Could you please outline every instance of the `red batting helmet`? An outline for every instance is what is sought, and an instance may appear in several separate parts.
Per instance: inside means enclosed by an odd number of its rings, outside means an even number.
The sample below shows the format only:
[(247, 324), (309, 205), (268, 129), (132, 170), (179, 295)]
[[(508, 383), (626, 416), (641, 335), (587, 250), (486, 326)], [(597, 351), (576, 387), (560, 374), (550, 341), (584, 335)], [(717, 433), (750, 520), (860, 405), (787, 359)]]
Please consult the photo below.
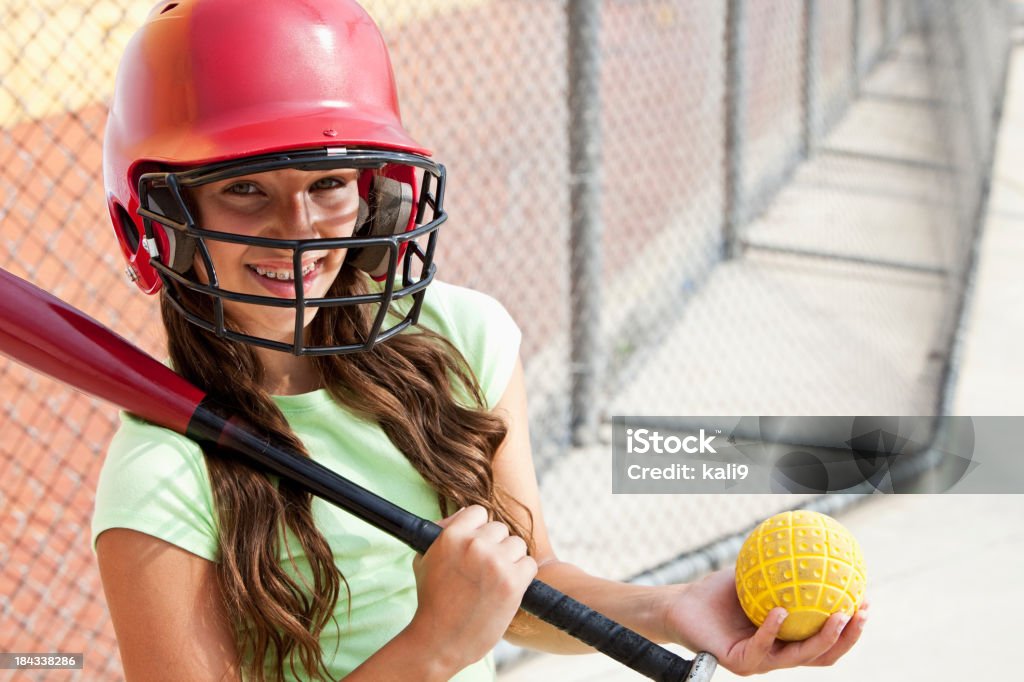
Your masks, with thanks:
[[(437, 229), (446, 217), (442, 208), (444, 169), (406, 131), (400, 118), (396, 88), (387, 49), (378, 28), (364, 10), (352, 0), (282, 0), (255, 4), (248, 0), (181, 0), (157, 4), (127, 47), (121, 61), (104, 140), (104, 182), (112, 222), (132, 280), (146, 293), (154, 293), (171, 281), (213, 297), (218, 307), (225, 292), (234, 300), (245, 300), (228, 291), (198, 282), (192, 266), (197, 253), (205, 253), (204, 241), (218, 236), (196, 224), (182, 189), (231, 177), (287, 167), (313, 169), (344, 167), (361, 169), (360, 193), (367, 202), (353, 238), (282, 243), (296, 255), (313, 248), (348, 248), (348, 262), (380, 279), (406, 273), (381, 307), (382, 315), (392, 296), (412, 287), (418, 303), (433, 274), (432, 255)], [(305, 355), (308, 351), (296, 337), (294, 344), (274, 344), (226, 330), (220, 314), (218, 321), (189, 319), (217, 334)], [(420, 278), (411, 282), (408, 258), (420, 258)], [(305, 306), (346, 304), (335, 299), (307, 299)], [(371, 347), (377, 338), (358, 348), (319, 349), (323, 352), (346, 352)], [(296, 307), (302, 306), (301, 278), (296, 278)], [(424, 236), (429, 247), (422, 250), (414, 240)], [(423, 218), (427, 208), (432, 209), (431, 221)]]

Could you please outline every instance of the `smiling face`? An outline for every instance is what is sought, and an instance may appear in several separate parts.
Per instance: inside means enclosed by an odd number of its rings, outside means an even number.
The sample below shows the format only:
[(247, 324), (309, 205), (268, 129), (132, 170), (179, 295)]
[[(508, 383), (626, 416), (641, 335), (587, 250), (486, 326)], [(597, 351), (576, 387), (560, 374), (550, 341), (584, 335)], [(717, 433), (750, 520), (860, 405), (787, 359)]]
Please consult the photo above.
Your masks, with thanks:
[[(284, 169), (233, 178), (200, 186), (191, 191), (203, 229), (255, 237), (290, 240), (350, 237), (353, 233), (359, 209), (358, 171), (351, 169), (320, 171)], [(295, 277), (301, 277), (303, 294), (306, 299), (324, 297), (343, 266), (345, 249), (322, 249), (303, 252), (302, 272), (294, 273), (292, 250), (237, 244), (206, 238), (205, 243), (214, 266), (220, 288), (237, 293), (295, 299)], [(294, 332), (294, 309), (224, 301), (226, 315), (247, 334), (290, 343)], [(209, 283), (209, 277), (201, 257), (197, 252), (195, 264), (197, 274), (202, 283)], [(303, 325), (308, 325), (317, 313), (318, 308), (307, 308)]]

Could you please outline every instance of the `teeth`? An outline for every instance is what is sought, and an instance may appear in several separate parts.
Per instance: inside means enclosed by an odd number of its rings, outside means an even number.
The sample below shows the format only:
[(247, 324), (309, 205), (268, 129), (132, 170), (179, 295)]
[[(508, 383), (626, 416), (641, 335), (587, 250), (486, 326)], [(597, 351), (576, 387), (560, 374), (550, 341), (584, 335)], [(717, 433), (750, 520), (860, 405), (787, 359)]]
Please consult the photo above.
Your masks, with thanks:
[[(275, 270), (267, 269), (257, 265), (252, 265), (252, 269), (256, 271), (259, 275), (272, 279), (285, 280), (294, 280), (294, 271), (290, 269), (284, 270)], [(319, 260), (302, 267), (302, 276), (304, 277), (314, 271)]]

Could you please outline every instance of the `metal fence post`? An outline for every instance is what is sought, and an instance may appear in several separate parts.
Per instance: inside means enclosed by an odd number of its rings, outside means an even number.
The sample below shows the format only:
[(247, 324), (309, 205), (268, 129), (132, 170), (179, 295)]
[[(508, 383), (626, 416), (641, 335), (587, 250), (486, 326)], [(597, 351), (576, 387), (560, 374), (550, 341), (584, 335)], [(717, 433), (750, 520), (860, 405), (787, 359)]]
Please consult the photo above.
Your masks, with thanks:
[(851, 70), (850, 77), (851, 99), (857, 97), (860, 91), (861, 69), (862, 54), (861, 53), (861, 40), (860, 40), (863, 17), (862, 6), (861, 0), (852, 0), (851, 43)]
[(894, 41), (894, 34), (895, 28), (892, 13), (893, 15), (894, 0), (884, 0), (882, 4), (882, 32), (883, 38), (882, 53), (887, 54), (891, 51)]
[(572, 437), (575, 445), (584, 445), (596, 439), (599, 414), (598, 397), (602, 371), (601, 305), (602, 295), (600, 287), (602, 266), (601, 167), (600, 26), (601, 3), (593, 0), (568, 0), (568, 69), (571, 238), (570, 247), (571, 337), (571, 373)]
[(744, 159), (743, 128), (746, 103), (746, 80), (742, 59), (745, 49), (745, 18), (746, 0), (729, 0), (727, 5), (726, 28), (726, 85), (725, 122), (724, 253), (724, 258), (730, 259), (740, 255), (741, 247), (738, 233), (744, 217), (744, 182), (743, 171)]
[(809, 157), (816, 145), (819, 132), (820, 116), (818, 106), (818, 97), (819, 49), (817, 36), (819, 20), (818, 4), (816, 0), (805, 0), (803, 11), (804, 28), (803, 35), (804, 40), (803, 53), (804, 63), (802, 97), (803, 119), (801, 149), (801, 156), (805, 159)]

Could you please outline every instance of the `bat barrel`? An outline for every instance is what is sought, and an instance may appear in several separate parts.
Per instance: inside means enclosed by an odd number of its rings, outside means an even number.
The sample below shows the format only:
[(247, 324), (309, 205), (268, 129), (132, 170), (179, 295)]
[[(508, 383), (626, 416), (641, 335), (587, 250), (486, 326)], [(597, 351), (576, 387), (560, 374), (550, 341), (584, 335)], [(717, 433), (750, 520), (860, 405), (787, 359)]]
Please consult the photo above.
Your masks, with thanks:
[(52, 295), (0, 268), (0, 351), (20, 363), (88, 394), (105, 399), (151, 422), (182, 433), (204, 393), (181, 377), (87, 315)]

